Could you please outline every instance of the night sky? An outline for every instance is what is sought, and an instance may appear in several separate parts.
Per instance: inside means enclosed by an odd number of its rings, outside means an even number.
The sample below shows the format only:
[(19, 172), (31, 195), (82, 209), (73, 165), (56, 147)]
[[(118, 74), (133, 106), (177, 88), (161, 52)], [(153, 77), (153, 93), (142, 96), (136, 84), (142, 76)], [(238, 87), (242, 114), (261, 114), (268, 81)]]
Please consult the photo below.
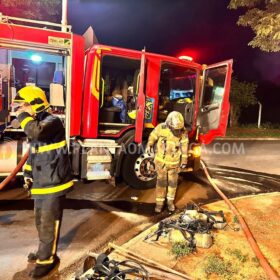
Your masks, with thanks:
[[(209, 64), (230, 58), (234, 58), (234, 75), (240, 80), (257, 82), (259, 86), (257, 93), (257, 98), (264, 103), (263, 121), (280, 122), (279, 106), (280, 102), (280, 53), (266, 53), (257, 49), (253, 49), (247, 45), (253, 35), (251, 28), (237, 27), (236, 22), (242, 10), (227, 10), (228, 0), (69, 0), (68, 13), (68, 21), (73, 27), (74, 33), (83, 34), (88, 26), (92, 26), (100, 43), (110, 45), (140, 50), (145, 46), (147, 51), (176, 56), (183, 54), (188, 54), (194, 57), (196, 62)], [(242, 120), (248, 122), (257, 122), (257, 105), (244, 111)]]
[[(280, 53), (268, 53), (249, 47), (248, 43), (253, 37), (253, 33), (250, 28), (240, 27), (235, 24), (239, 16), (245, 10), (228, 10), (227, 6), (230, 0), (68, 0), (68, 21), (73, 27), (74, 33), (83, 34), (90, 25), (94, 28), (97, 38), (101, 44), (141, 50), (145, 46), (147, 51), (175, 56), (184, 54), (193, 56), (196, 62), (209, 64), (232, 58), (234, 59), (234, 75), (241, 81), (256, 82), (259, 86), (256, 94), (259, 101), (263, 103), (263, 121), (269, 122), (280, 123)], [(258, 106), (252, 106), (242, 111), (241, 122), (253, 123), (257, 121)], [(19, 16), (24, 16), (14, 8), (10, 15)], [(59, 14), (56, 21), (60, 22)]]

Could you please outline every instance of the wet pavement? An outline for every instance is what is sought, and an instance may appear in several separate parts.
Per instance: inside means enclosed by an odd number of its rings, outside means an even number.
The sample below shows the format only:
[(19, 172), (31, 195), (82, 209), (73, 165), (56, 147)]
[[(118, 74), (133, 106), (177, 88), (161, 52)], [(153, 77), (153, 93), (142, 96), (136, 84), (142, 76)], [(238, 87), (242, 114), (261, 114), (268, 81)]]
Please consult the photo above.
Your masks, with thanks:
[[(109, 241), (117, 240), (123, 243), (169, 213), (165, 212), (161, 215), (154, 215), (154, 189), (144, 190), (134, 190), (123, 184), (117, 187), (100, 181), (87, 184), (77, 183), (74, 191), (67, 197), (58, 252), (62, 261), (60, 266), (61, 276), (54, 279), (68, 279), (70, 275), (76, 271), (80, 272), (83, 258), (89, 250), (98, 251), (102, 250)], [(234, 197), (265, 192), (280, 191), (280, 171), (275, 166), (279, 165), (278, 152), (280, 147), (280, 141), (276, 141), (272, 146), (269, 142), (266, 150), (262, 143), (245, 143), (246, 155), (239, 155), (241, 159), (240, 164), (236, 165), (236, 155), (218, 154), (213, 153), (213, 148), (209, 147), (209, 152), (204, 157), (212, 175), (216, 182), (229, 197)], [(21, 188), (12, 188), (0, 192), (0, 227), (1, 231), (0, 256), (1, 271), (0, 279), (28, 279), (26, 276), (31, 267), (26, 267), (26, 257), (29, 252), (36, 250), (37, 242), (37, 237), (33, 219), (33, 201), (29, 199)], [(198, 171), (195, 175), (187, 174), (180, 176), (179, 185), (176, 202), (177, 208), (182, 208), (191, 200), (197, 203), (204, 203), (220, 199), (219, 198), (206, 179), (202, 171)], [(274, 167), (270, 169), (265, 159), (262, 168), (260, 168), (261, 162), (256, 159), (252, 145), (255, 146), (255, 153), (263, 149), (270, 159), (270, 165)], [(268, 155), (274, 150), (275, 157)]]
[(280, 175), (280, 155), (279, 151), (280, 143), (280, 139), (272, 141), (258, 140), (229, 140), (225, 139), (215, 141), (209, 145), (203, 147), (203, 158), (207, 163), (211, 164), (237, 168), (249, 170), (258, 172), (262, 172), (271, 174)]

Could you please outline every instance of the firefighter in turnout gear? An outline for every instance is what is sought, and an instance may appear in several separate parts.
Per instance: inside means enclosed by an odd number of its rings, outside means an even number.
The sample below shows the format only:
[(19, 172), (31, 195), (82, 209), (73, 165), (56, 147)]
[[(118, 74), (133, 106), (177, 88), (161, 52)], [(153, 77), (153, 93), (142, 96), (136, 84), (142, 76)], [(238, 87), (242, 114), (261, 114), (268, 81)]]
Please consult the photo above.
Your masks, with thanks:
[(153, 151), (154, 144), (156, 144), (155, 156), (154, 161), (157, 173), (156, 196), (156, 205), (155, 212), (159, 213), (162, 211), (166, 198), (167, 202), (168, 210), (172, 212), (175, 210), (174, 200), (175, 198), (178, 180), (178, 175), (180, 168), (185, 168), (187, 163), (188, 142), (188, 135), (184, 125), (184, 119), (181, 113), (174, 111), (169, 114), (165, 122), (158, 125), (151, 133), (148, 140), (146, 152), (151, 154)]
[(73, 185), (70, 165), (70, 161), (66, 144), (64, 127), (60, 119), (51, 114), (49, 108), (50, 106), (42, 89), (34, 86), (27, 86), (19, 90), (14, 102), (19, 103), (19, 108), (16, 113), (21, 126), (28, 138), (30, 143), (29, 157), (24, 168), (25, 188), (28, 188), (34, 201), (35, 222), (39, 237), (39, 246), (37, 252), (29, 254), (28, 261), (36, 261), (35, 269), (31, 273), (32, 278), (40, 278), (48, 274), (59, 266), (59, 259), (56, 255), (63, 210), (62, 205), (66, 193), (69, 192)]

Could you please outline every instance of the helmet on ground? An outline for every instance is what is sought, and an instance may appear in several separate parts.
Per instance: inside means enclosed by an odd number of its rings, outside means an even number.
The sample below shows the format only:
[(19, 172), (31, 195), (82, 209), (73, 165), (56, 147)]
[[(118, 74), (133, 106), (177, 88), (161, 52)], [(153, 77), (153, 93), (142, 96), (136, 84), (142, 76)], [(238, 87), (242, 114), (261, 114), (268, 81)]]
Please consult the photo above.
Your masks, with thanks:
[(174, 111), (168, 114), (166, 121), (166, 124), (170, 129), (175, 130), (182, 130), (184, 127), (184, 120), (183, 116), (180, 112)]
[(36, 113), (42, 112), (50, 107), (50, 105), (47, 100), (45, 93), (41, 88), (34, 86), (26, 86), (19, 90), (14, 100), (14, 102), (20, 103), (25, 102), (31, 105), (33, 111)]

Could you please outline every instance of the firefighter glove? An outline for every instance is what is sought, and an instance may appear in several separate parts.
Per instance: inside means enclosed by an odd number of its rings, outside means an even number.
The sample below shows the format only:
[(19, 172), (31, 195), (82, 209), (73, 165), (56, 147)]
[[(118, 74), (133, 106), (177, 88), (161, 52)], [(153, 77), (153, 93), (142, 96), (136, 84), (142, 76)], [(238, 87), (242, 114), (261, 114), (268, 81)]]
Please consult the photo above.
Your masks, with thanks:
[(186, 169), (187, 168), (187, 164), (181, 164), (180, 169)]
[(32, 178), (26, 177), (24, 177), (24, 183), (23, 188), (28, 192), (29, 192), (33, 184), (33, 182)]
[(153, 146), (147, 145), (146, 149), (145, 150), (145, 154), (150, 154), (148, 155), (153, 154), (154, 154), (154, 151)]

